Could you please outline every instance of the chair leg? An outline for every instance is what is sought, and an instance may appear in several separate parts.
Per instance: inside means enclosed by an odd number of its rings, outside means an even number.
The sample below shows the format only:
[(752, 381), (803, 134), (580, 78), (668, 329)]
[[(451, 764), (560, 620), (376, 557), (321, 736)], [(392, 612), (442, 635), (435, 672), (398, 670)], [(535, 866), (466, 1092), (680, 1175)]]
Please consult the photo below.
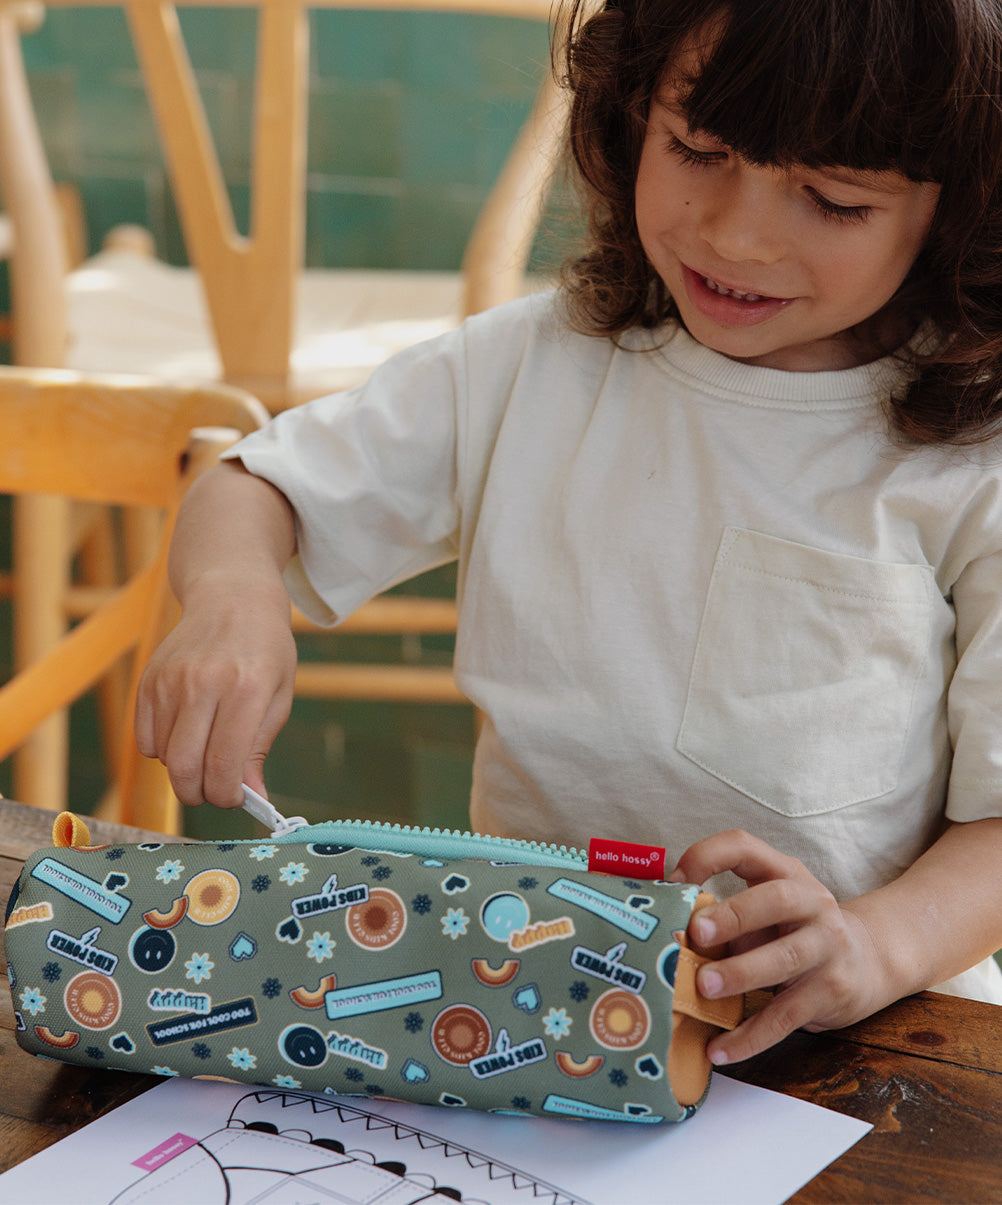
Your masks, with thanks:
[[(62, 636), (65, 626), (62, 604), (69, 573), (68, 554), (69, 505), (65, 500), (46, 495), (22, 496), (13, 502), (13, 617), (15, 669), (20, 669), (34, 662)], [(14, 793), (19, 802), (59, 810), (66, 807), (68, 772), (68, 713), (62, 713), (45, 722), (14, 757)]]
[[(97, 507), (79, 548), (80, 580), (88, 587), (110, 590), (121, 584), (121, 572), (112, 513), (107, 507)], [(109, 782), (113, 781), (117, 767), (130, 672), (128, 658), (114, 666), (95, 688), (105, 776)]]

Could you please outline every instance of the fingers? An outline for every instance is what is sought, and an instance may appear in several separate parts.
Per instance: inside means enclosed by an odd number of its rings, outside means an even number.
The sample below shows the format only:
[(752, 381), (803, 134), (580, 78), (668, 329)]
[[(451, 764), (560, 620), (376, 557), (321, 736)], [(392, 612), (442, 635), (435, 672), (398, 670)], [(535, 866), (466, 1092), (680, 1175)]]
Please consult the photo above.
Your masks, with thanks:
[(828, 1028), (849, 1023), (867, 1015), (868, 984), (873, 978), (873, 950), (858, 926), (841, 908), (830, 891), (799, 862), (740, 830), (728, 831), (700, 841), (683, 854), (671, 879), (697, 883), (729, 870), (750, 884), (747, 889), (700, 910), (690, 921), (689, 934), (698, 947), (728, 952), (701, 967), (696, 978), (700, 992), (710, 999), (747, 993), (758, 989), (780, 987), (767, 1006), (733, 1031), (716, 1037), (708, 1047), (709, 1057), (718, 1065), (751, 1057), (775, 1044), (799, 1027)]
[(186, 707), (180, 711), (166, 741), (163, 759), (179, 797), (183, 802), (198, 803), (204, 801), (226, 808), (239, 806), (242, 801), (241, 773), (251, 754), (257, 734), (259, 710), (258, 702), (228, 693), (217, 701), (213, 699)]
[(293, 644), (291, 656), (243, 665), (234, 657), (174, 657), (170, 645), (164, 645), (143, 676), (137, 700), (135, 726), (138, 747), (145, 755), (159, 758), (167, 768), (177, 797), (189, 806), (207, 802), (223, 807), (237, 807), (242, 801), (242, 780), (259, 790), (263, 785), (263, 762), (291, 707), (295, 657)]
[(778, 934), (784, 927), (801, 925), (809, 921), (824, 923), (826, 913), (833, 924), (841, 921), (836, 899), (816, 880), (806, 873), (798, 878), (775, 879), (760, 883), (736, 895), (701, 909), (691, 920), (690, 935), (703, 948), (723, 944), (746, 946), (741, 940), (762, 931), (775, 930)]
[(762, 1009), (733, 1030), (714, 1038), (707, 1047), (707, 1055), (714, 1066), (722, 1066), (741, 1061), (759, 1054), (780, 1042), (798, 1029), (805, 1027), (812, 1018), (815, 1003), (810, 992), (792, 988), (777, 995)]
[(700, 970), (697, 981), (700, 991), (709, 998), (729, 996), (790, 983), (813, 970), (826, 960), (840, 953), (841, 942), (835, 925), (830, 928), (811, 918), (784, 934), (762, 942), (751, 949), (705, 965)]
[(750, 884), (773, 878), (808, 872), (797, 860), (781, 853), (763, 841), (742, 830), (728, 830), (697, 842), (683, 854), (670, 878), (674, 881), (702, 883), (717, 874), (730, 871)]

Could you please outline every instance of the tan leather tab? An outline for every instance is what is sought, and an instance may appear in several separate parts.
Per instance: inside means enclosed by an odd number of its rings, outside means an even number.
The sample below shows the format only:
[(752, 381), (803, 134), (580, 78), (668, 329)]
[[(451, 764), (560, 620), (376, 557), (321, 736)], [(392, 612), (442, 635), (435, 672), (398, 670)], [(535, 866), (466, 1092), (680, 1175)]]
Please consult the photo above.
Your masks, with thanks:
[(91, 842), (89, 831), (84, 821), (71, 812), (65, 811), (58, 815), (53, 823), (52, 836), (53, 845), (59, 848), (81, 848), (90, 846)]
[(673, 1009), (721, 1029), (732, 1030), (739, 1024), (743, 1016), (743, 996), (739, 995), (711, 1000), (699, 993), (696, 981), (696, 973), (699, 967), (713, 960), (682, 945), (679, 952), (674, 987)]
[[(679, 1103), (686, 1106), (697, 1104), (706, 1090), (712, 1070), (706, 1051), (707, 1044), (720, 1029), (734, 1029), (743, 1017), (743, 995), (711, 1001), (699, 993), (696, 983), (696, 974), (700, 966), (725, 956), (727, 951), (724, 945), (694, 949), (686, 931), (678, 931), (674, 935), (680, 946), (674, 982), (672, 1036), (668, 1056), (668, 1071), (672, 1092)], [(693, 908), (693, 914), (715, 903), (715, 898), (707, 893), (700, 893)]]

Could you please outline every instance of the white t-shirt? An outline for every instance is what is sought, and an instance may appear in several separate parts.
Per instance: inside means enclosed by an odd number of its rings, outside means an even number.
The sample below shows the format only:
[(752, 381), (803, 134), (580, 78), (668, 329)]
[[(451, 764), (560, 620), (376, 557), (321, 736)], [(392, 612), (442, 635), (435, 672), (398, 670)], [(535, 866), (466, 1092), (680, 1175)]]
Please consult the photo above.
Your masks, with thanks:
[[(471, 822), (475, 830), (584, 847), (594, 835), (666, 845), (670, 862), (701, 836), (740, 826), (799, 859), (841, 899), (896, 879), (936, 838), (944, 821), (1002, 816), (1002, 448), (903, 450), (887, 436), (881, 401), (901, 379), (894, 358), (839, 372), (790, 373), (739, 364), (698, 344), (683, 330), (632, 333), (621, 345), (568, 331), (555, 296), (544, 294), (490, 312), (383, 365), (363, 388), (292, 409), (240, 444), (234, 454), (285, 493), (297, 513), (299, 552), (287, 579), (300, 606), (323, 623), (344, 617), (373, 594), (420, 571), (459, 557), (459, 623), (456, 680), (485, 717), (475, 759)], [(959, 991), (1002, 1002), (1002, 978), (994, 964), (968, 973)], [(710, 887), (726, 895), (741, 885), (726, 875)]]

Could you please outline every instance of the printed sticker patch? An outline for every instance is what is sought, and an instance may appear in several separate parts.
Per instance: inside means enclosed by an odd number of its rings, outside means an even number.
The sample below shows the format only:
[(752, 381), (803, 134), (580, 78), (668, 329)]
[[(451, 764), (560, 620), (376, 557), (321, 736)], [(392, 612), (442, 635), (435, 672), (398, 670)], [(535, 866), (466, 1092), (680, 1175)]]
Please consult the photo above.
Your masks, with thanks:
[(126, 876), (116, 875), (112, 880), (112, 889), (107, 886), (108, 879), (101, 883), (49, 857), (37, 862), (30, 875), (114, 924), (118, 924), (128, 912), (133, 901), (117, 893), (117, 888), (128, 883)]
[(325, 1005), (328, 1019), (333, 1020), (344, 1017), (377, 1012), (440, 998), (442, 994), (442, 982), (440, 973), (436, 970), (329, 991), (325, 995)]
[(192, 1038), (256, 1024), (258, 1019), (254, 999), (249, 997), (217, 1005), (207, 1013), (194, 1011), (146, 1025), (146, 1029), (153, 1044), (159, 1046), (176, 1043)]
[(479, 1009), (467, 1004), (456, 1004), (446, 1008), (437, 1015), (432, 1025), (432, 1045), (439, 1057), (446, 1062), (456, 1066), (466, 1066), (487, 1053), (490, 1049), (492, 1033), (489, 1021)]
[(494, 1051), (484, 1056), (472, 1059), (469, 1064), (470, 1070), (476, 1079), (482, 1080), (535, 1063), (545, 1060), (548, 1056), (545, 1044), (540, 1038), (533, 1038), (515, 1045), (511, 1045), (506, 1028), (499, 1031)]
[(338, 888), (338, 877), (336, 873), (330, 875), (319, 892), (293, 899), (292, 904), (293, 915), (301, 919), (321, 913), (336, 911), (352, 905), (366, 902), (370, 895), (367, 884), (359, 883), (343, 889)]
[(96, 943), (101, 931), (100, 926), (96, 926), (77, 938), (58, 929), (50, 930), (46, 940), (46, 948), (51, 952), (59, 954), (86, 967), (91, 967), (109, 976), (113, 974), (118, 964), (118, 956), (112, 952), (98, 948)]
[(657, 916), (634, 910), (619, 900), (584, 884), (561, 877), (547, 888), (548, 893), (566, 902), (574, 904), (598, 916), (641, 941), (645, 941), (651, 936), (659, 921)]
[(628, 966), (621, 961), (626, 949), (626, 942), (615, 945), (603, 954), (580, 945), (575, 947), (571, 956), (571, 965), (576, 969), (612, 984), (623, 987), (637, 993), (642, 992), (646, 981), (646, 973), (639, 969)]
[(84, 971), (77, 975), (67, 984), (64, 994), (64, 1003), (67, 1013), (78, 1024), (90, 1030), (103, 1030), (109, 1028), (119, 1017), (122, 1007), (121, 993), (115, 981), (106, 975), (96, 971)]
[(53, 916), (52, 905), (45, 900), (35, 905), (17, 907), (11, 913), (6, 923), (6, 928), (14, 928), (20, 925), (35, 922), (52, 920)]

